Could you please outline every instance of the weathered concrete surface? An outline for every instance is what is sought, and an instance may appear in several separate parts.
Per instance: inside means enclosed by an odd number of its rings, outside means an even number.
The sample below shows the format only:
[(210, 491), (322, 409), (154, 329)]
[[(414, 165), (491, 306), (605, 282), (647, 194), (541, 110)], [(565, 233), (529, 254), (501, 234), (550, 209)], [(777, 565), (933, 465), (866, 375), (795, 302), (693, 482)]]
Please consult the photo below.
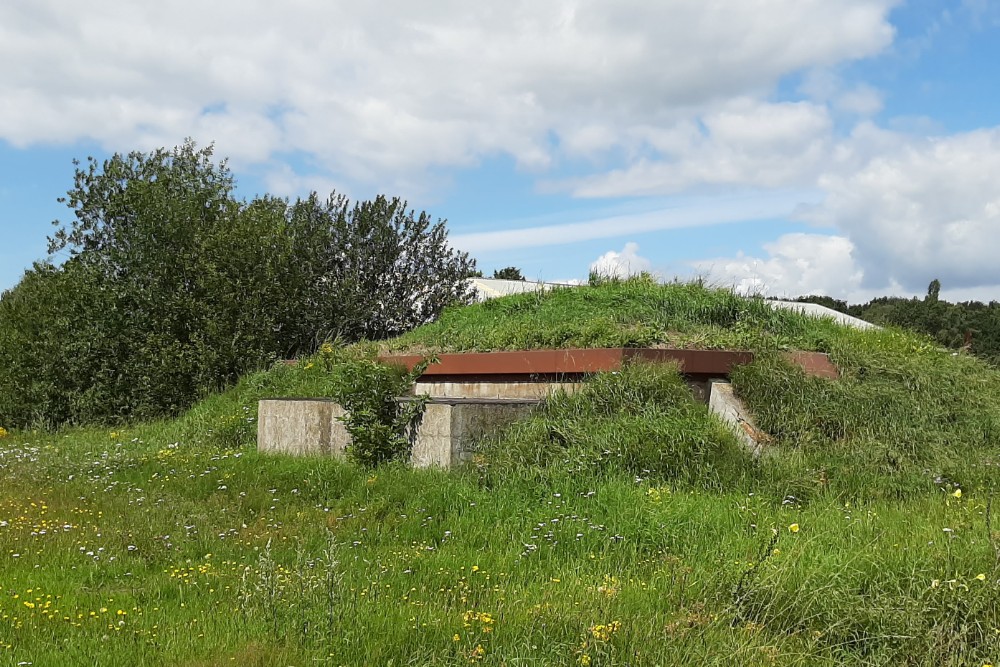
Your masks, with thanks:
[(486, 381), (454, 382), (418, 381), (413, 387), (413, 395), (427, 395), (433, 398), (513, 399), (544, 399), (558, 391), (564, 391), (568, 393), (576, 393), (585, 386), (585, 382), (546, 382), (524, 381), (504, 381), (498, 382)]
[[(425, 412), (415, 430), (409, 434), (412, 446), (411, 463), (416, 467), (452, 467), (472, 457), (477, 439), (526, 415), (539, 404), (540, 400), (532, 398), (497, 399), (451, 398), (437, 397), (425, 404)], [(258, 451), (301, 456), (310, 455), (343, 456), (352, 439), (340, 419), (347, 413), (340, 405), (330, 400), (316, 399), (266, 399), (259, 402), (258, 415)], [(417, 400), (411, 397), (401, 397), (402, 401)]]
[(765, 446), (771, 439), (769, 435), (757, 428), (749, 411), (740, 399), (735, 395), (731, 383), (719, 380), (711, 382), (709, 396), (709, 410), (718, 415), (725, 422), (731, 426), (735, 434), (754, 457), (759, 456)]
[[(425, 395), (435, 399), (478, 399), (543, 400), (560, 391), (570, 394), (578, 393), (586, 387), (586, 382), (578, 381), (556, 382), (507, 381), (501, 382), (484, 381), (468, 382), (442, 382), (430, 380), (421, 380), (414, 384), (412, 394), (419, 396)], [(710, 384), (718, 378), (705, 379), (694, 377), (684, 377), (685, 381), (697, 401), (708, 403)]]
[(283, 453), (295, 455), (341, 455), (350, 441), (350, 437), (343, 423), (337, 419), (347, 414), (340, 405), (330, 400), (320, 399), (261, 399), (258, 409), (258, 452)]
[(478, 439), (525, 416), (541, 402), (536, 399), (488, 399), (436, 398), (425, 404), (425, 413), (412, 438), (411, 462), (414, 467), (453, 467), (471, 458), (475, 454), (474, 446)]

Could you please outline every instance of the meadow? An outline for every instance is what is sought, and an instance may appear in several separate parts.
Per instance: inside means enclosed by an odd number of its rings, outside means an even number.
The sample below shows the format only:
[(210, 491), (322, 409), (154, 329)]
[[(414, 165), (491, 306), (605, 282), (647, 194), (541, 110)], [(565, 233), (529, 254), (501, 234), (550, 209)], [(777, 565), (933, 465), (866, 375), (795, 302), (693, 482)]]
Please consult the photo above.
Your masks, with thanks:
[[(439, 322), (381, 347), (397, 349), (487, 349), (587, 344), (676, 344), (753, 347), (761, 357), (732, 378), (772, 440), (767, 455), (754, 460), (684, 387), (675, 368), (637, 366), (595, 377), (582, 395), (556, 396), (530, 418), (484, 438), (475, 461), (457, 471), (413, 470), (398, 462), (373, 468), (346, 461), (259, 455), (255, 448), (256, 400), (262, 396), (334, 394), (347, 376), (337, 368), (374, 353), (371, 345), (336, 351), (253, 374), (173, 420), (111, 428), (11, 431), (0, 439), (0, 665), (732, 665), (993, 665), (1000, 659), (1000, 520), (993, 500), (1000, 478), (1000, 372), (969, 356), (953, 354), (920, 337), (896, 330), (856, 332), (697, 285), (661, 286), (639, 280), (542, 295), (525, 295), (448, 312)], [(789, 348), (827, 351), (843, 371), (836, 381), (808, 378), (769, 352)]]

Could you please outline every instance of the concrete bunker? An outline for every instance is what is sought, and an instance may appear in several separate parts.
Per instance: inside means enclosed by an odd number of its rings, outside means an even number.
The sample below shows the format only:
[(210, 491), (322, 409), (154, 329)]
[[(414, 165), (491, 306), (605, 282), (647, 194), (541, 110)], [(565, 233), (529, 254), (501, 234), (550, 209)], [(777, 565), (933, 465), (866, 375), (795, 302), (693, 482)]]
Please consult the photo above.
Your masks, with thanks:
[[(618, 370), (627, 362), (676, 363), (695, 396), (728, 423), (750, 452), (758, 456), (769, 438), (756, 427), (748, 410), (734, 393), (727, 380), (733, 367), (752, 362), (753, 352), (725, 350), (688, 350), (645, 348), (603, 348), (443, 354), (418, 378), (411, 396), (399, 397), (400, 401), (416, 400), (415, 396), (429, 396), (422, 419), (410, 435), (412, 465), (419, 467), (436, 466), (451, 467), (471, 458), (475, 441), (487, 432), (523, 417), (554, 391), (576, 392), (583, 387), (589, 374)], [(299, 455), (343, 455), (351, 439), (341, 419), (346, 413), (340, 405), (328, 399), (274, 399), (260, 400), (258, 416), (258, 451)], [(835, 379), (840, 375), (825, 353), (789, 352), (785, 357), (811, 375)], [(425, 358), (417, 355), (389, 355), (380, 357), (380, 361), (411, 369)]]

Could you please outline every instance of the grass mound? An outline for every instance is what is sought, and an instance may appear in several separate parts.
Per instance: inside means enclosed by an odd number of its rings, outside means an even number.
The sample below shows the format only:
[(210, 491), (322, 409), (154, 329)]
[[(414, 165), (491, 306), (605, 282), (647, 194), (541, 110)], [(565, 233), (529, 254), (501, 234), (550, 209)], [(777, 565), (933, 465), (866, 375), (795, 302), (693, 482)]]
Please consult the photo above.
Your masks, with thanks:
[(482, 446), (480, 465), (490, 471), (494, 479), (499, 480), (511, 470), (545, 469), (547, 475), (563, 474), (588, 479), (625, 474), (673, 485), (721, 489), (743, 479), (753, 464), (751, 458), (728, 429), (695, 400), (674, 365), (632, 364), (620, 372), (597, 374), (580, 393), (573, 395), (560, 394), (549, 400), (540, 411), (488, 440)]
[(970, 488), (993, 489), (1000, 475), (1000, 371), (976, 359), (939, 348), (918, 337), (893, 330), (860, 332), (846, 330), (831, 341), (831, 356), (843, 374), (836, 382), (810, 377), (774, 356), (765, 356), (733, 373), (733, 383), (754, 414), (759, 426), (776, 438), (774, 453), (767, 461), (774, 480), (785, 479), (794, 495), (811, 495), (823, 489), (851, 497), (902, 494), (939, 489)]
[(772, 309), (765, 300), (742, 298), (725, 289), (714, 289), (695, 283), (660, 284), (644, 276), (620, 281), (609, 281), (594, 287), (558, 288), (545, 292), (519, 294), (466, 307), (447, 310), (437, 322), (421, 327), (385, 344), (386, 349), (436, 352), (579, 347), (643, 347), (661, 345), (684, 348), (721, 348), (754, 349), (763, 346), (792, 347), (805, 350), (824, 350), (828, 340), (837, 335), (838, 327), (831, 321), (806, 318), (794, 312)]
[[(205, 400), (179, 419), (109, 431), (97, 428), (0, 434), (0, 562), (0, 664), (203, 665), (407, 664), (481, 665), (985, 665), (1000, 661), (1000, 533), (993, 498), (1000, 475), (1000, 374), (979, 361), (940, 350), (925, 339), (896, 331), (854, 331), (695, 285), (656, 285), (640, 280), (505, 299), (448, 313), (445, 319), (387, 345), (396, 349), (494, 349), (560, 345), (675, 344), (751, 348), (763, 353), (732, 380), (773, 442), (768, 455), (754, 461), (689, 392), (673, 367), (636, 365), (594, 377), (581, 394), (556, 396), (533, 416), (485, 439), (474, 463), (452, 473), (390, 464), (373, 469), (338, 460), (261, 456), (254, 448), (257, 399), (275, 396), (335, 396), (373, 380), (360, 374), (372, 362), (373, 346), (334, 350), (246, 377), (232, 390)], [(812, 379), (771, 352), (786, 348), (827, 350), (843, 372), (839, 380)]]

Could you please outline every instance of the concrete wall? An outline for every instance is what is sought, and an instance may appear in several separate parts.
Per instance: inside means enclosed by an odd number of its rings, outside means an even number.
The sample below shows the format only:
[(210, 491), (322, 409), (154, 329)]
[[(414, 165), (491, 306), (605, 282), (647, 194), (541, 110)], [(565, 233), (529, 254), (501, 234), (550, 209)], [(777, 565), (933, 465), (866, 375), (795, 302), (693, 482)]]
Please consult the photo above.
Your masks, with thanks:
[(544, 399), (559, 390), (574, 394), (585, 386), (585, 382), (543, 382), (521, 381), (489, 382), (455, 382), (422, 380), (415, 383), (412, 394), (417, 395), (427, 395), (433, 398), (515, 399), (530, 399), (537, 400)]
[(318, 399), (266, 399), (259, 401), (258, 414), (258, 450), (262, 452), (282, 453), (296, 455), (342, 455), (351, 438), (338, 418), (347, 414), (340, 405), (330, 400)]
[(474, 455), (476, 442), (482, 437), (526, 416), (540, 403), (536, 399), (437, 399), (426, 404), (424, 415), (412, 440), (411, 462), (416, 467), (440, 466), (451, 467), (468, 460)]
[[(422, 380), (415, 383), (412, 393), (416, 395), (426, 395), (434, 399), (455, 399), (544, 400), (556, 392), (561, 391), (571, 394), (579, 392), (586, 386), (586, 382), (533, 382), (529, 381), (481, 382), (455, 382)], [(686, 377), (685, 380), (697, 401), (708, 403), (710, 385), (716, 378), (707, 379)]]
[(740, 398), (735, 395), (732, 386), (728, 381), (711, 381), (709, 392), (709, 410), (717, 415), (725, 422), (748, 451), (755, 457), (760, 456), (766, 446), (771, 440), (770, 436), (757, 427), (750, 412)]
[[(484, 435), (525, 416), (540, 403), (537, 399), (465, 399), (436, 398), (427, 403), (423, 417), (414, 432), (410, 434), (412, 444), (411, 461), (415, 467), (452, 467), (472, 457), (476, 441)], [(342, 407), (329, 399), (267, 399), (259, 402), (258, 433), (258, 451), (295, 455), (322, 455), (343, 456), (351, 437), (338, 418), (346, 414)]]

